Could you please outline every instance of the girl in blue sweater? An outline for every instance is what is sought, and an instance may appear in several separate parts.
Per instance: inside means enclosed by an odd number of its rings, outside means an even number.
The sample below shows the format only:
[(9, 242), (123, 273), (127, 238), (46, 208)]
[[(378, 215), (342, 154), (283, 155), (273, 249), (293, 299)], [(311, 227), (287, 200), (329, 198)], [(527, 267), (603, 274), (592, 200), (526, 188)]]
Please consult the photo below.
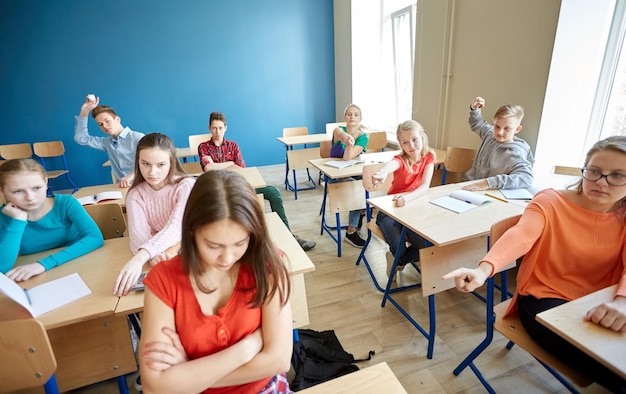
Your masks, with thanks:
[[(0, 190), (4, 196), (5, 204), (0, 209), (0, 271), (15, 281), (23, 281), (98, 248), (103, 245), (103, 237), (98, 227), (81, 205), (73, 196), (60, 194), (47, 197), (47, 178), (44, 168), (33, 159), (17, 159), (7, 161), (0, 166)], [(31, 254), (55, 248), (64, 248), (59, 251), (44, 258), (24, 265), (13, 267), (18, 256)]]

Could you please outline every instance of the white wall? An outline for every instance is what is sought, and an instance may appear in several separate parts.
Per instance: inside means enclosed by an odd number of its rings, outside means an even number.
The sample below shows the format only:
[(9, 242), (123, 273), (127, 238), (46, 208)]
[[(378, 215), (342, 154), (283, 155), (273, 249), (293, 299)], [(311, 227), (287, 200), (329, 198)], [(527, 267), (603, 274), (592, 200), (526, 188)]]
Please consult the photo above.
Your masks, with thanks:
[(534, 149), (538, 133), (560, 5), (560, 0), (419, 0), (416, 48), (415, 81), (413, 103), (414, 119), (423, 124), (434, 147), (444, 148), (449, 145), (476, 148), (480, 142), (467, 126), (467, 115), (470, 102), (476, 96), (483, 96), (487, 103), (483, 111), (485, 118), (490, 120), (498, 107), (508, 103), (520, 104), (526, 108), (526, 116), (522, 124), (524, 128), (520, 134)]

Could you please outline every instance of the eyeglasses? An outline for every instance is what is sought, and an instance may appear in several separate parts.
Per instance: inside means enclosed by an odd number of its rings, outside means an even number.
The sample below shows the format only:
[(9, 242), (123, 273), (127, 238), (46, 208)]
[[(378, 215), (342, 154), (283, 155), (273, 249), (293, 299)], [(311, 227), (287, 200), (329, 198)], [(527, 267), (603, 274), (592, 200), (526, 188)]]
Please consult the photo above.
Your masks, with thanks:
[(602, 178), (605, 178), (606, 182), (610, 185), (615, 186), (622, 186), (626, 185), (626, 175), (617, 173), (604, 174), (603, 175), (601, 171), (593, 169), (583, 168), (582, 171), (582, 177), (589, 181), (596, 182)]

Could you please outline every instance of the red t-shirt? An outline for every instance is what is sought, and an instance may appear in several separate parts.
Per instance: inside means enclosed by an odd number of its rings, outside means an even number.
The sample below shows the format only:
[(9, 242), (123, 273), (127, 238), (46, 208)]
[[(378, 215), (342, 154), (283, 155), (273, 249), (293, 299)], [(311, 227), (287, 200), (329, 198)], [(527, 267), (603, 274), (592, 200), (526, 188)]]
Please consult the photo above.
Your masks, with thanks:
[[(192, 287), (189, 276), (185, 273), (179, 255), (171, 260), (161, 262), (152, 268), (144, 280), (145, 284), (154, 294), (174, 311), (176, 330), (189, 359), (196, 359), (222, 350), (234, 344), (253, 332), (261, 326), (261, 308), (251, 308), (249, 303), (255, 295), (255, 282), (252, 270), (247, 264), (242, 263), (239, 272), (235, 289), (226, 305), (219, 309), (216, 315), (207, 316), (203, 314)], [(270, 381), (271, 377), (242, 385), (210, 389), (205, 390), (204, 393), (257, 393)]]
[(388, 193), (389, 195), (413, 191), (419, 187), (422, 183), (423, 175), (427, 165), (436, 163), (434, 153), (430, 152), (418, 162), (413, 164), (410, 171), (405, 162), (400, 155), (396, 156), (392, 159), (399, 163), (399, 168), (394, 173), (394, 177)]

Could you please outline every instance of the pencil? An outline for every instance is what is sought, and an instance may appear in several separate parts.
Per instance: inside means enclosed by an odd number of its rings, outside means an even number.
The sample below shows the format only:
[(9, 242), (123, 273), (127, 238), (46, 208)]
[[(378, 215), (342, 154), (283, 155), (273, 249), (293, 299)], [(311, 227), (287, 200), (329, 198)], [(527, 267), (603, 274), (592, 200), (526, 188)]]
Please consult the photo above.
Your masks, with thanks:
[(507, 200), (496, 196), (486, 193), (485, 193), (485, 195), (494, 199), (507, 203), (510, 201)]

